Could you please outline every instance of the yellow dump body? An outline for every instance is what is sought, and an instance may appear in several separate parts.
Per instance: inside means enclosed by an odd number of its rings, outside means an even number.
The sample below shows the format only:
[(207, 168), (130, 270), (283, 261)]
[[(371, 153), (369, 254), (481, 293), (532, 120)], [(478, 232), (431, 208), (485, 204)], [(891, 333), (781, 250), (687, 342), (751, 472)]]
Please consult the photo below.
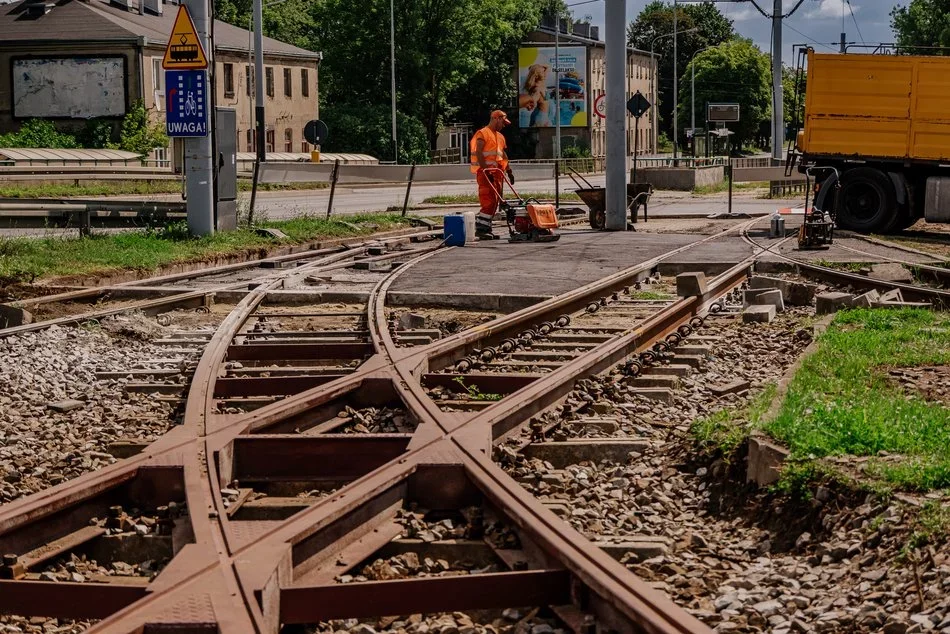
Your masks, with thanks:
[(807, 155), (832, 155), (845, 157), (950, 161), (950, 57), (820, 54), (810, 51), (808, 57), (805, 127), (800, 149)]

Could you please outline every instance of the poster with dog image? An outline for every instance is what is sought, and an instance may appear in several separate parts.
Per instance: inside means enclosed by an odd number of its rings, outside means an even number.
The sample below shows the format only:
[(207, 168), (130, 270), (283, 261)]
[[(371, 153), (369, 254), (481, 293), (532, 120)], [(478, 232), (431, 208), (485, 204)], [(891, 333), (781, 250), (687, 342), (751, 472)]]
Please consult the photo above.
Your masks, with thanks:
[[(587, 84), (587, 49), (582, 46), (560, 46), (558, 52), (559, 60), (555, 60), (555, 47), (527, 47), (519, 49), (519, 126), (523, 128), (556, 127), (558, 115), (561, 127), (586, 127), (588, 123)], [(558, 111), (555, 89), (559, 91), (560, 102)], [(559, 79), (554, 68), (560, 68)]]

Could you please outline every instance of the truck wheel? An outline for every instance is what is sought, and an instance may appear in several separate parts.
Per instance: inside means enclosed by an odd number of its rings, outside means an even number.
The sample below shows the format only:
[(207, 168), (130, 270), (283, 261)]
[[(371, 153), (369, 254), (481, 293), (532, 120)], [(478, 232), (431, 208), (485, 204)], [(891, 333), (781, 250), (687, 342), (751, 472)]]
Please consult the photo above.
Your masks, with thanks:
[(894, 188), (890, 178), (884, 173), (874, 168), (856, 168), (842, 174), (836, 219), (839, 227), (863, 233), (886, 232), (892, 228), (899, 216)]

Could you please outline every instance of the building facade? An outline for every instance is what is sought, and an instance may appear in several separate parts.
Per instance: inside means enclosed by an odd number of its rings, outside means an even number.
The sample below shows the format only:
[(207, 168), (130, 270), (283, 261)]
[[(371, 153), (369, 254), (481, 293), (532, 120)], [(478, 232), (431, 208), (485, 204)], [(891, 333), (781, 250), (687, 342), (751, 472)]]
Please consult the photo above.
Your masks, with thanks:
[[(117, 127), (131, 105), (141, 99), (156, 120), (164, 121), (165, 91), (162, 60), (178, 7), (158, 0), (110, 0), (23, 0), (0, 7), (0, 133), (17, 129), (22, 121), (33, 118), (52, 119), (65, 128), (79, 131), (90, 118), (112, 121)], [(308, 152), (310, 147), (303, 138), (303, 128), (308, 121), (318, 117), (318, 71), (322, 55), (264, 37), (266, 142), (268, 151)], [(237, 116), (237, 142), (239, 151), (253, 151), (257, 145), (253, 129), (253, 63), (249, 64), (250, 32), (217, 20), (214, 26), (215, 58), (210, 80), (215, 88), (215, 106), (234, 108)]]
[[(539, 127), (537, 113), (541, 108), (531, 97), (533, 87), (543, 82), (538, 73), (546, 73), (548, 85), (553, 72), (550, 54), (557, 40), (562, 70), (560, 77), (561, 111), (554, 116), (561, 116), (561, 140), (562, 152), (573, 145), (589, 149), (592, 156), (603, 157), (606, 153), (606, 120), (596, 113), (595, 106), (605, 93), (606, 81), (605, 43), (599, 40), (598, 28), (585, 23), (575, 23), (570, 31), (566, 22), (561, 20), (560, 32), (556, 32), (553, 24), (544, 24), (530, 34), (523, 44), (515, 72), (519, 93), (518, 120), (513, 122), (522, 128), (522, 132), (534, 139), (534, 158), (552, 158), (555, 150), (556, 125), (545, 119)], [(653, 104), (656, 84), (656, 58), (647, 52), (628, 47), (627, 54), (625, 101), (639, 90)], [(634, 117), (627, 112), (627, 154), (633, 155), (635, 147), (640, 154), (654, 154), (656, 150), (651, 132), (656, 109), (652, 108), (640, 118), (638, 133)], [(525, 49), (542, 51), (549, 56), (540, 60), (533, 51), (525, 55)], [(552, 93), (550, 89), (544, 97), (550, 112)], [(579, 66), (575, 68), (569, 65), (576, 59)], [(581, 100), (573, 99), (582, 92)], [(583, 49), (583, 55), (575, 54)], [(565, 108), (565, 100), (571, 104)], [(583, 111), (587, 116), (578, 116)]]

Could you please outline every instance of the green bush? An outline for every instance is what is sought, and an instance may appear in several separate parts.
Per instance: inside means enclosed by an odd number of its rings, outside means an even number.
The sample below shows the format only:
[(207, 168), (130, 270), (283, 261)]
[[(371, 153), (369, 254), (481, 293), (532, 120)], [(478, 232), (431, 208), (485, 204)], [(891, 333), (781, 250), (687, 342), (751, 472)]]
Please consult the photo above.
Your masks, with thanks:
[(58, 131), (52, 122), (39, 119), (30, 119), (23, 123), (21, 127), (17, 132), (0, 135), (0, 147), (13, 148), (44, 148), (63, 149), (75, 148), (80, 147), (75, 137)]
[(148, 112), (142, 101), (138, 99), (127, 113), (122, 124), (119, 142), (114, 144), (109, 144), (110, 148), (123, 150), (143, 155), (147, 154), (156, 148), (167, 147), (168, 139), (163, 124), (154, 123), (150, 121)]

